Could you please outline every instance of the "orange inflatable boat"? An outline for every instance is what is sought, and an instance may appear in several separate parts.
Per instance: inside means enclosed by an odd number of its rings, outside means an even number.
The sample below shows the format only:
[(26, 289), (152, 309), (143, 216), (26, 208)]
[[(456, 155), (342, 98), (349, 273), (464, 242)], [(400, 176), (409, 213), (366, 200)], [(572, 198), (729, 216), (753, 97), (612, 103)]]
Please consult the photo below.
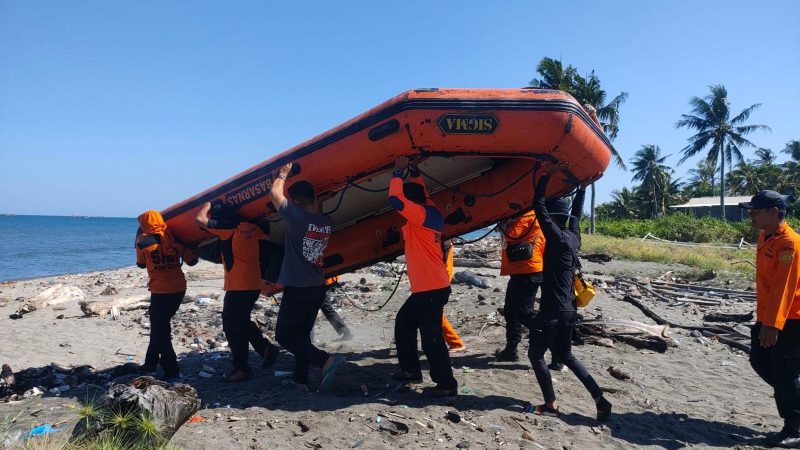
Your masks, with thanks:
[(203, 202), (221, 201), (236, 208), (242, 217), (251, 218), (267, 215), (273, 223), (270, 240), (283, 246), (284, 224), (269, 202), (269, 191), (278, 169), (289, 161), (296, 165), (286, 184), (299, 180), (309, 181), (320, 196), (330, 196), (323, 204), (323, 211), (330, 214), (334, 223), (334, 232), (326, 252), (325, 269), (328, 276), (346, 272), (402, 254), (401, 217), (389, 206), (387, 190), (395, 159), (404, 154), (417, 162), (432, 198), (445, 217), (444, 238), (461, 235), (530, 209), (538, 167), (561, 161), (571, 162), (571, 169), (556, 177), (549, 185), (549, 195), (565, 194), (579, 184), (585, 185), (601, 177), (610, 160), (610, 142), (572, 97), (559, 90), (525, 89), (421, 89), (408, 91), (331, 130), (265, 161), (205, 191), (162, 211), (170, 230), (180, 241), (197, 247), (211, 243), (213, 237), (195, 224), (194, 218)]

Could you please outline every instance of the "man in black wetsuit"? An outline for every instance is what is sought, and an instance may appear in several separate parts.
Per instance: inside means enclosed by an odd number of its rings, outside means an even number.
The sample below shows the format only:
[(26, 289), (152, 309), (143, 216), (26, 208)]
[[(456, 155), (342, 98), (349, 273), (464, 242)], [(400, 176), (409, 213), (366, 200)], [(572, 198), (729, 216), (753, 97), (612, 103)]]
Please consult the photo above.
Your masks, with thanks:
[(533, 208), (539, 221), (545, 240), (542, 292), (540, 309), (532, 328), (530, 345), (528, 355), (545, 400), (544, 404), (530, 407), (529, 411), (538, 414), (556, 416), (559, 412), (549, 370), (544, 358), (545, 352), (549, 348), (554, 357), (568, 367), (585, 386), (596, 402), (598, 420), (605, 420), (610, 416), (612, 405), (605, 399), (599, 386), (583, 365), (571, 352), (571, 338), (576, 321), (577, 309), (573, 293), (574, 276), (581, 242), (580, 223), (585, 194), (583, 186), (578, 190), (571, 207), (565, 198), (545, 198), (548, 181), (553, 174), (562, 172), (568, 168), (568, 163), (560, 163), (546, 167), (536, 186)]

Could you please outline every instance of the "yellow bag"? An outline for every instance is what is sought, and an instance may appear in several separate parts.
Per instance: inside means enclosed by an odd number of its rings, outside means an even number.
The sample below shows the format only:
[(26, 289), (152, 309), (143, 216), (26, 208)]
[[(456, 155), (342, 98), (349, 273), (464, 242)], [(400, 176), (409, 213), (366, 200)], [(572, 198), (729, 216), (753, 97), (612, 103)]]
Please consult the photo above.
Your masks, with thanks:
[(586, 308), (596, 293), (596, 289), (592, 284), (584, 280), (581, 272), (579, 271), (574, 274), (573, 293), (576, 300), (576, 304), (578, 308)]

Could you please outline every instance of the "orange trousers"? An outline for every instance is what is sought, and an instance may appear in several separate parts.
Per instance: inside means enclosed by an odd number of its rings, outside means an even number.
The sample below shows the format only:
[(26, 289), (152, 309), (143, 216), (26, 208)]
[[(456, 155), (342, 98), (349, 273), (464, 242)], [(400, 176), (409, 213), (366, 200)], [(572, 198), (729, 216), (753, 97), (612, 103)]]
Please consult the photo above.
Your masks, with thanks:
[(446, 343), (450, 349), (464, 347), (464, 344), (459, 335), (452, 326), (444, 315), (442, 317), (442, 330), (444, 339)]

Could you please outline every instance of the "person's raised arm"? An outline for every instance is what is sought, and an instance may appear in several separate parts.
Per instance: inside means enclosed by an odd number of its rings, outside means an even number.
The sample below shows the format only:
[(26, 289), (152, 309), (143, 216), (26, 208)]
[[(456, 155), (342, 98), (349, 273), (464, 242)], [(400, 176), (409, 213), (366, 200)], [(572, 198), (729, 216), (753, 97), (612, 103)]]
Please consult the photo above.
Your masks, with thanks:
[(200, 227), (204, 229), (208, 229), (209, 213), (211, 206), (210, 202), (205, 202), (201, 207), (195, 219), (196, 224)]
[(604, 130), (604, 128), (597, 115), (597, 113), (596, 108), (591, 105), (587, 103), (587, 104), (584, 105), (584, 109), (585, 109), (589, 116), (598, 127), (602, 130)]
[(563, 171), (569, 167), (568, 163), (560, 163), (551, 165), (544, 169), (543, 173), (536, 186), (534, 193), (534, 197), (533, 208), (542, 231), (546, 239), (555, 241), (561, 239), (562, 231), (558, 225), (554, 223), (546, 207), (546, 192), (548, 183), (551, 176), (555, 173)]
[(408, 165), (408, 157), (402, 156), (396, 160), (395, 166), (389, 188), (389, 201), (393, 208), (399, 212), (408, 222), (417, 225), (421, 225), (425, 222), (426, 214), (426, 208), (407, 199), (403, 191), (403, 174)]
[(569, 230), (576, 234), (578, 236), (580, 236), (580, 221), (582, 216), (585, 197), (585, 187), (580, 187), (573, 198), (571, 216), (569, 226)]
[(271, 201), (274, 207), (279, 211), (285, 207), (288, 201), (284, 193), (285, 180), (287, 179), (292, 167), (292, 163), (288, 163), (280, 168), (277, 176), (273, 181), (270, 193)]

